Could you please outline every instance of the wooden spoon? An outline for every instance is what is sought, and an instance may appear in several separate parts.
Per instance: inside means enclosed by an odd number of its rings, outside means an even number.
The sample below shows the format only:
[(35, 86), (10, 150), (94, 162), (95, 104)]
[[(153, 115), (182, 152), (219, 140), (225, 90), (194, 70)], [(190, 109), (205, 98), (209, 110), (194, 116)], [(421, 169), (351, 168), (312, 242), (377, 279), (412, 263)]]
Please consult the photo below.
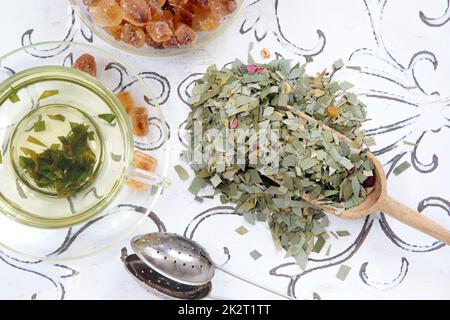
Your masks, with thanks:
[[(355, 219), (364, 217), (376, 211), (381, 211), (400, 221), (437, 239), (450, 246), (450, 231), (437, 223), (394, 199), (387, 194), (386, 178), (383, 167), (379, 160), (370, 151), (366, 152), (367, 157), (373, 161), (375, 167), (374, 171), (375, 175), (375, 185), (373, 189), (360, 205), (344, 211), (340, 214), (336, 214), (330, 206), (323, 205), (311, 199), (306, 195), (301, 197), (306, 201), (328, 212), (331, 212), (344, 219)], [(328, 131), (332, 131), (336, 133), (340, 140), (348, 144), (352, 145), (353, 141), (344, 135), (333, 129), (325, 125), (321, 124), (322, 129)], [(317, 121), (305, 113), (293, 110), (290, 106), (282, 108), (306, 120)], [(280, 182), (270, 177), (270, 179), (279, 184)]]

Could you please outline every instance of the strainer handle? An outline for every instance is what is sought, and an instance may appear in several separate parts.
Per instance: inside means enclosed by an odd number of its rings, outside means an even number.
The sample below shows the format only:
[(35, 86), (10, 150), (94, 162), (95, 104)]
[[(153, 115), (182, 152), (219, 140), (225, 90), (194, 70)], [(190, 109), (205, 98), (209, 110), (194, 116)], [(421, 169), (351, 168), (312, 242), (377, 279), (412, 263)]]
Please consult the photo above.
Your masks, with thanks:
[(247, 283), (277, 295), (290, 300), (296, 300), (296, 299), (283, 293), (267, 287), (261, 284), (249, 279), (234, 273), (218, 265), (214, 264), (214, 267), (219, 270), (229, 275)]

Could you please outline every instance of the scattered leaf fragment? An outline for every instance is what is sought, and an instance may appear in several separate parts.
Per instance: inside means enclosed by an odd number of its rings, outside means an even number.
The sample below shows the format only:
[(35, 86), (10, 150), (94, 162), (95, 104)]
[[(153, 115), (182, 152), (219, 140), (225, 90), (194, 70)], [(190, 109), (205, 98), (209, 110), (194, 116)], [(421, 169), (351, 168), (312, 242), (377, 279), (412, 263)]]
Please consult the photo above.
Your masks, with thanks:
[(204, 183), (204, 179), (197, 177), (195, 177), (192, 182), (188, 190), (190, 191), (195, 197), (202, 188)]
[(350, 236), (350, 233), (346, 230), (342, 230), (344, 231), (336, 231), (337, 234), (341, 237)]
[(259, 251), (255, 250), (254, 250), (249, 253), (251, 257), (255, 260), (258, 260), (261, 256), (262, 258), (262, 254)]
[(305, 271), (308, 260), (308, 255), (303, 248), (299, 248), (297, 253), (294, 256), (296, 262), (303, 271), (304, 269)]
[(240, 235), (244, 235), (249, 232), (248, 229), (243, 226), (238, 227), (236, 230), (235, 228), (235, 232), (239, 234)]
[(342, 59), (340, 59), (336, 61), (333, 64), (333, 69), (336, 70), (341, 69), (344, 65), (344, 63)]
[(329, 232), (335, 239), (339, 239), (338, 235), (334, 232), (333, 231), (329, 231)]
[(17, 93), (17, 91), (13, 90), (11, 94), (10, 94), (8, 98), (12, 103), (16, 103), (20, 101), (20, 99)]
[(324, 91), (320, 89), (315, 89), (314, 92), (314, 97), (318, 97), (317, 98), (324, 96), (322, 95), (325, 95), (325, 91)]
[(183, 180), (183, 181), (188, 179), (189, 177), (189, 175), (187, 171), (180, 165), (176, 165), (174, 168), (180, 179)]
[(359, 66), (346, 66), (347, 69), (356, 70), (357, 71), (361, 71), (361, 67)]
[(399, 175), (409, 168), (412, 165), (407, 161), (406, 160), (403, 162), (394, 169), (393, 173), (397, 176)]
[(374, 137), (367, 137), (366, 139), (365, 137), (363, 141), (364, 143), (367, 147), (375, 146), (376, 145), (376, 141)]
[(412, 146), (416, 146), (418, 144), (405, 140), (403, 140), (403, 144)]
[(218, 176), (217, 174), (213, 176), (210, 180), (211, 184), (215, 187), (217, 187), (222, 181), (220, 177), (219, 178), (219, 174)]
[(151, 187), (150, 194), (153, 195), (154, 195), (158, 192), (159, 188), (158, 186), (152, 185)]
[(337, 278), (342, 281), (345, 281), (351, 269), (352, 268), (346, 265), (342, 264), (339, 269), (336, 275)]
[(204, 199), (202, 197), (196, 196), (195, 195), (194, 200), (200, 203), (203, 203), (204, 201)]
[(325, 243), (325, 239), (323, 237), (319, 236), (320, 237), (317, 237), (316, 241), (312, 250), (312, 252), (319, 253), (322, 249)]

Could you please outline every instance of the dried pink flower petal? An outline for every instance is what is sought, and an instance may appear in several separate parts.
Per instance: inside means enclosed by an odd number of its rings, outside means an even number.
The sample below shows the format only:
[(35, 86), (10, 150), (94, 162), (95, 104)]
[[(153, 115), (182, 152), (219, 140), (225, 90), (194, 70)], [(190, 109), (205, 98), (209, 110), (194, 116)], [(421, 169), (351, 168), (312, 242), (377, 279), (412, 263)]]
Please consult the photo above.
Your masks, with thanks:
[(248, 73), (252, 74), (257, 73), (262, 73), (265, 69), (265, 68), (252, 65), (253, 64), (249, 64), (248, 66), (247, 64), (247, 69)]
[(230, 129), (235, 129), (237, 127), (239, 120), (236, 116), (231, 122), (230, 125)]

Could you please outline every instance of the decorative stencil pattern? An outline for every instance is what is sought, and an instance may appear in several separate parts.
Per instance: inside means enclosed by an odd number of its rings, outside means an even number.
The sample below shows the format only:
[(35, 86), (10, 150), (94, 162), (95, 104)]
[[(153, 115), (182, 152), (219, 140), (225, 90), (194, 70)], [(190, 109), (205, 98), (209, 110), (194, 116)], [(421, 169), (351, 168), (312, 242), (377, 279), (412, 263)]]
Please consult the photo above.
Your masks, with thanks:
[[(245, 0), (242, 14), (221, 38), (198, 52), (163, 58), (133, 57), (108, 46), (83, 25), (65, 2), (23, 0), (6, 6), (0, 15), (3, 26), (10, 26), (8, 34), (3, 36), (1, 55), (19, 45), (26, 46), (43, 40), (61, 40), (87, 42), (104, 48), (126, 60), (137, 69), (142, 77), (152, 88), (166, 118), (165, 124), (160, 118), (149, 119), (156, 140), (146, 144), (136, 141), (136, 148), (150, 152), (163, 146), (162, 129), (166, 125), (171, 134), (171, 153), (169, 177), (174, 183), (162, 196), (153, 213), (136, 234), (155, 231), (178, 232), (203, 244), (216, 262), (235, 272), (256, 280), (299, 299), (412, 298), (450, 298), (449, 247), (400, 224), (381, 211), (359, 221), (346, 221), (331, 216), (331, 231), (348, 230), (351, 235), (338, 239), (330, 238), (322, 251), (311, 255), (306, 270), (301, 270), (292, 259), (285, 259), (282, 252), (275, 249), (268, 229), (264, 224), (249, 225), (229, 206), (224, 206), (216, 199), (193, 198), (187, 191), (190, 181), (180, 181), (172, 167), (180, 163), (179, 155), (184, 145), (184, 128), (190, 89), (209, 64), (225, 65), (236, 58), (246, 61), (249, 43), (254, 42), (253, 56), (260, 62), (259, 49), (268, 48), (274, 58), (290, 58), (303, 62), (313, 57), (310, 73), (330, 67), (335, 60), (342, 58), (347, 65), (332, 76), (336, 79), (347, 79), (355, 84), (354, 90), (368, 106), (369, 119), (365, 125), (367, 135), (375, 138), (377, 143), (371, 150), (382, 160), (388, 177), (388, 188), (392, 196), (450, 228), (450, 194), (448, 184), (450, 173), (450, 116), (449, 63), (450, 0), (419, 1), (357, 0), (342, 2), (330, 0)], [(41, 299), (113, 298), (158, 299), (138, 286), (124, 270), (121, 259), (132, 249), (126, 241), (111, 250), (85, 260), (56, 263), (29, 260), (6, 251), (0, 251), (0, 298)], [(218, 272), (213, 283), (213, 295), (232, 298), (276, 298)], [(98, 220), (71, 228), (62, 242), (49, 256), (57, 256), (72, 249)], [(122, 92), (136, 83), (120, 64), (109, 63), (105, 68), (117, 82), (114, 92)], [(58, 55), (65, 57), (63, 65), (72, 66), (75, 57), (62, 45), (42, 51), (28, 50), (28, 54), (44, 59)], [(107, 213), (112, 215), (119, 210), (128, 210), (136, 214), (145, 213), (145, 208), (124, 202)], [(398, 177), (392, 174), (394, 168), (405, 160), (411, 161), (411, 168)], [(342, 264), (352, 267), (346, 281), (336, 280), (336, 274)], [(255, 249), (263, 255), (256, 261), (248, 254)], [(249, 233), (239, 234), (234, 231), (243, 224)], [(0, 71), (13, 74), (14, 70), (0, 65)], [(150, 98), (144, 100), (152, 107)], [(0, 128), (1, 133), (11, 128)], [(113, 159), (121, 156), (110, 154)]]

